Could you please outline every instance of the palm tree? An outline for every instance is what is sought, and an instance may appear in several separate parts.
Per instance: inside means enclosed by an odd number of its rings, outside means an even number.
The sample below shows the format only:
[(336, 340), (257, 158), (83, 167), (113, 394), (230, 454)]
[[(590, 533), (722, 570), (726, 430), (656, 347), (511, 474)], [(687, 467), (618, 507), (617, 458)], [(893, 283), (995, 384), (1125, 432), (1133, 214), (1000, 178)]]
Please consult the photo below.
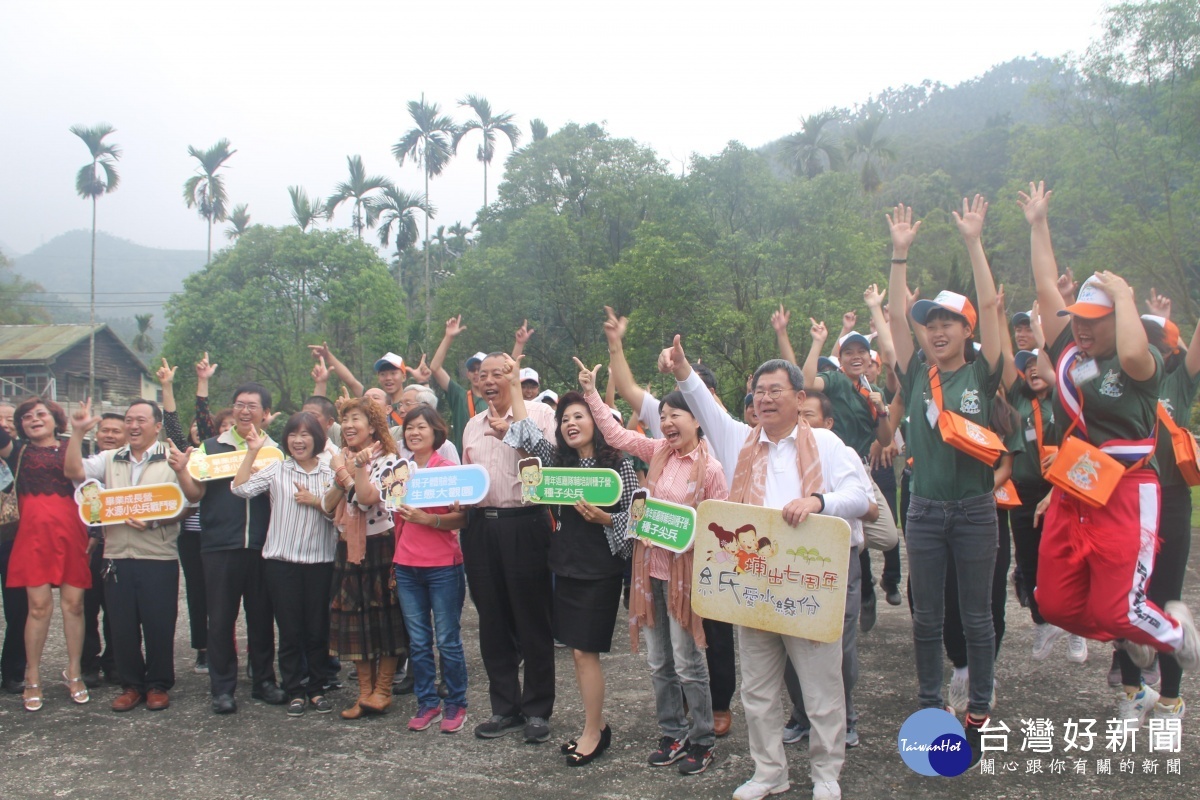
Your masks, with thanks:
[(530, 120), (531, 140), (536, 143), (546, 139), (548, 135), (548, 126), (539, 118)]
[(335, 188), (334, 193), (326, 202), (325, 213), (330, 220), (338, 205), (352, 198), (354, 199), (354, 209), (352, 219), (352, 226), (361, 240), (365, 228), (374, 228), (378, 215), (374, 197), (367, 197), (373, 192), (390, 188), (394, 185), (385, 176), (366, 176), (361, 156), (347, 156), (349, 175), (349, 180), (338, 184)]
[(487, 175), (488, 167), (495, 154), (496, 134), (500, 133), (508, 138), (511, 147), (515, 149), (522, 133), (515, 123), (513, 114), (507, 112), (493, 115), (489, 100), (473, 95), (469, 95), (463, 100), (459, 101), (459, 107), (471, 107), (477, 117), (464, 123), (456, 134), (453, 143), (455, 153), (460, 142), (470, 131), (479, 130), (483, 136), (483, 143), (477, 148), (477, 159), (484, 164), (484, 209), (488, 206), (487, 183)]
[(403, 253), (416, 242), (419, 236), (419, 231), (415, 218), (415, 212), (419, 211), (427, 216), (435, 212), (421, 198), (393, 186), (384, 190), (382, 197), (377, 202), (377, 211), (380, 217), (379, 230), (379, 240), (382, 247), (388, 247), (394, 226), (398, 269), (398, 283), (403, 291)]
[(871, 193), (877, 191), (883, 182), (879, 171), (884, 163), (894, 158), (894, 152), (889, 148), (890, 140), (877, 134), (886, 114), (879, 111), (871, 111), (861, 122), (852, 129), (851, 137), (845, 142), (845, 149), (849, 160), (861, 159), (861, 181), (864, 190)]
[(196, 207), (200, 216), (206, 219), (208, 224), (208, 236), (207, 263), (211, 263), (213, 223), (225, 221), (228, 217), (226, 208), (227, 198), (223, 178), (215, 173), (237, 150), (230, 150), (230, 143), (228, 139), (222, 139), (208, 149), (201, 151), (192, 146), (188, 146), (188, 153), (199, 161), (198, 173), (185, 182), (183, 194), (187, 208)]
[(291, 185), (288, 189), (292, 204), (292, 217), (304, 233), (318, 221), (326, 217), (324, 201), (318, 197), (311, 200), (303, 188)]
[(97, 200), (99, 196), (115, 191), (119, 184), (119, 175), (115, 169), (115, 163), (122, 153), (117, 145), (102, 141), (115, 130), (110, 124), (102, 124), (89, 128), (77, 125), (70, 128), (70, 132), (82, 139), (89, 149), (93, 161), (81, 167), (76, 178), (76, 191), (81, 197), (92, 201), (92, 228), (90, 273), (89, 398), (94, 395), (95, 351), (95, 267)]
[(240, 237), (246, 230), (249, 226), (251, 217), (249, 213), (247, 204), (240, 204), (231, 211), (229, 217), (232, 227), (226, 230), (226, 238), (232, 241)]
[(453, 237), (450, 242), (450, 250), (456, 255), (461, 255), (470, 243), (467, 237), (472, 233), (472, 228), (465, 225), (460, 222), (457, 222), (448, 228), (448, 233)]
[(151, 353), (154, 349), (154, 343), (153, 339), (148, 332), (151, 327), (151, 321), (154, 314), (135, 314), (138, 331), (132, 341), (132, 346), (138, 353), (145, 354)]
[[(451, 118), (441, 114), (438, 104), (427, 104), (422, 96), (422, 101), (409, 101), (408, 111), (415, 124), (391, 149), (398, 163), (402, 167), (406, 158), (410, 158), (423, 169), (425, 177), (425, 203), (429, 202), (429, 180), (443, 171), (453, 155), (453, 143), (458, 129)], [(431, 212), (425, 214), (425, 284), (426, 328), (428, 331), (431, 314), (429, 246), (429, 222)]]
[(782, 148), (784, 157), (797, 174), (804, 174), (811, 179), (825, 171), (833, 171), (839, 169), (845, 162), (838, 142), (824, 127), (829, 124), (836, 121), (838, 117), (835, 111), (830, 110), (805, 117), (802, 121), (802, 130), (783, 139)]

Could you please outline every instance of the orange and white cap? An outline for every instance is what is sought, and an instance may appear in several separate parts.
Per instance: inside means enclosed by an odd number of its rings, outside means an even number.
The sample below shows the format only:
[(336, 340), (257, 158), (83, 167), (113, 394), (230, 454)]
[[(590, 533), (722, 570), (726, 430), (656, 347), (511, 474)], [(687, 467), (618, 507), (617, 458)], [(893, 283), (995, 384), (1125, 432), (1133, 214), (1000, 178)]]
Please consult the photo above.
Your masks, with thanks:
[(1058, 316), (1074, 315), (1087, 319), (1098, 319), (1114, 312), (1114, 304), (1112, 298), (1102, 289), (1099, 280), (1093, 275), (1083, 283), (1078, 292), (1076, 302), (1059, 311)]
[(925, 326), (928, 315), (936, 309), (941, 309), (963, 317), (974, 331), (978, 320), (977, 313), (973, 305), (966, 296), (951, 291), (943, 290), (932, 300), (920, 300), (915, 303), (912, 309), (912, 318), (918, 324)]
[(1148, 329), (1155, 328), (1161, 330), (1163, 345), (1168, 349), (1173, 351), (1178, 349), (1180, 344), (1180, 332), (1176, 324), (1161, 316), (1148, 314), (1143, 314), (1141, 318), (1144, 327)]

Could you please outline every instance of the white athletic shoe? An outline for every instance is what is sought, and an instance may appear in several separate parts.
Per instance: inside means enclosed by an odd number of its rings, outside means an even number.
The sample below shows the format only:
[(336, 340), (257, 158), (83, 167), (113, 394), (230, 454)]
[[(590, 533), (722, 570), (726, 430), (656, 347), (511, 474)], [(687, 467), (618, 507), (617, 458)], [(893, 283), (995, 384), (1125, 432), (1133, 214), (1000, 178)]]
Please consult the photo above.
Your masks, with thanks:
[(965, 713), (969, 700), (969, 675), (967, 670), (955, 670), (951, 679), (948, 695), (948, 704), (958, 714)]
[(814, 785), (813, 796), (813, 800), (841, 800), (842, 794), (839, 783), (835, 781), (824, 781)]
[[(1166, 720), (1175, 719), (1182, 721), (1187, 707), (1181, 697), (1176, 707), (1167, 706), (1161, 703), (1156, 703), (1150, 718)], [(1181, 734), (1182, 722), (1180, 722), (1180, 730), (1176, 732), (1170, 732), (1166, 734), (1170, 737), (1170, 747), (1166, 748), (1159, 747), (1158, 750), (1168, 750), (1172, 752), (1178, 752), (1181, 747)]]
[(790, 788), (790, 782), (786, 781), (776, 785), (771, 785), (750, 779), (733, 792), (733, 800), (762, 800), (769, 796), (787, 792)]
[(1157, 651), (1149, 645), (1141, 644), (1130, 641), (1125, 639), (1115, 641), (1114, 646), (1125, 651), (1129, 656), (1135, 665), (1142, 669), (1147, 669), (1153, 664)]
[(1042, 661), (1048, 658), (1052, 651), (1054, 644), (1066, 633), (1063, 629), (1048, 623), (1036, 625), (1032, 656), (1035, 661)]
[(1072, 634), (1068, 638), (1068, 653), (1067, 657), (1068, 661), (1081, 664), (1086, 662), (1088, 658), (1088, 646), (1086, 638)]
[(1190, 611), (1186, 605), (1180, 601), (1170, 601), (1165, 604), (1164, 611), (1178, 621), (1182, 629), (1183, 639), (1178, 649), (1173, 654), (1177, 662), (1184, 672), (1194, 672), (1200, 669), (1200, 640)]
[(1123, 720), (1136, 720), (1135, 729), (1140, 730), (1153, 710), (1160, 697), (1159, 693), (1150, 687), (1143, 685), (1138, 693), (1132, 698), (1126, 693), (1121, 693), (1117, 711), (1117, 718)]

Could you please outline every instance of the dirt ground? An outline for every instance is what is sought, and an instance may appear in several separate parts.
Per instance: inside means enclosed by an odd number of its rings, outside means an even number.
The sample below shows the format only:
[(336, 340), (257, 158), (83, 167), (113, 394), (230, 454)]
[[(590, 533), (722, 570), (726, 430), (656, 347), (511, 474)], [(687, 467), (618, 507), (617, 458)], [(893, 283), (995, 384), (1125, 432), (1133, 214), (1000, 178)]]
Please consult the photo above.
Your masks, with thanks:
[[(488, 715), (475, 611), (468, 599), (463, 618), (472, 703), (467, 728), (461, 734), (409, 733), (404, 726), (416, 703), (411, 695), (399, 698), (389, 715), (348, 723), (334, 714), (286, 718), (284, 709), (252, 701), (245, 685), (239, 692), (240, 712), (223, 718), (210, 713), (207, 676), (192, 673), (193, 653), (186, 646), (186, 606), (181, 595), (177, 655), (178, 680), (167, 711), (115, 714), (108, 709), (116, 688), (97, 688), (89, 706), (74, 707), (61, 684), (47, 685), (45, 709), (33, 715), (23, 710), (19, 696), (0, 695), (0, 796), (6, 800), (30, 798), (316, 798), (614, 798), (724, 798), (752, 774), (745, 726), (735, 694), (733, 732), (719, 741), (717, 759), (704, 775), (685, 778), (671, 768), (651, 769), (644, 759), (659, 738), (645, 657), (623, 651), (623, 625), (619, 623), (613, 653), (603, 658), (608, 682), (607, 711), (615, 744), (602, 758), (581, 770), (565, 767), (556, 743), (576, 735), (583, 719), (569, 651), (557, 650), (558, 696), (550, 744), (529, 746), (514, 736), (492, 741), (477, 740), (469, 730)], [(1181, 753), (1151, 753), (1140, 736), (1134, 756), (1105, 752), (1104, 721), (1115, 714), (1115, 698), (1105, 682), (1111, 647), (1094, 643), (1086, 665), (1068, 663), (1064, 639), (1048, 661), (1031, 660), (1032, 622), (1009, 592), (1006, 634), (997, 667), (998, 703), (993, 716), (1011, 729), (1007, 756), (997, 759), (995, 776), (970, 772), (956, 779), (922, 777), (908, 770), (897, 753), (897, 734), (917, 702), (909, 610), (879, 601), (879, 624), (860, 640), (861, 676), (856, 692), (862, 747), (849, 751), (841, 782), (846, 798), (1005, 798), (1122, 796), (1127, 798), (1200, 796), (1200, 738), (1196, 722), (1186, 722)], [(1096, 745), (1080, 775), (1060, 733), (1067, 718), (1098, 718)], [(1049, 718), (1056, 727), (1052, 754), (1021, 752), (1023, 718)], [(793, 789), (783, 797), (810, 797), (806, 744), (788, 747)], [(60, 621), (55, 618), (43, 668), (46, 685), (65, 661)], [(1193, 550), (1185, 599), (1200, 607), (1196, 576), (1200, 556)], [(339, 709), (350, 702), (350, 689), (332, 693)], [(1185, 675), (1183, 695), (1190, 700), (1196, 679)], [(1099, 774), (1096, 761), (1110, 757), (1111, 774)], [(1051, 759), (1064, 759), (1066, 773), (1056, 772)], [(1173, 758), (1180, 774), (1167, 774)]]

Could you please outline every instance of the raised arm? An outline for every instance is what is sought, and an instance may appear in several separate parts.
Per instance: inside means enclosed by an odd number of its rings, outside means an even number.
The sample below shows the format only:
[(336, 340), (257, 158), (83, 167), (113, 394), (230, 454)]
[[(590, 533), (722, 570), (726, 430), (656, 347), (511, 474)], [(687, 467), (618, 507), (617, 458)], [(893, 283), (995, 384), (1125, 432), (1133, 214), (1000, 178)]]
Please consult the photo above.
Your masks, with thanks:
[(429, 368), (434, 378), (443, 391), (447, 391), (451, 380), (450, 375), (443, 367), (448, 352), (456, 337), (466, 329), (466, 325), (462, 325), (462, 316), (458, 315), (447, 320), (443, 337), (429, 364)]
[(342, 382), (346, 386), (352, 397), (363, 397), (364, 384), (355, 377), (348, 367), (339, 360), (328, 347), (327, 342), (324, 342), (320, 345), (309, 345), (310, 352), (316, 357), (323, 357), (327, 366)]
[(889, 324), (883, 310), (884, 302), (887, 292), (886, 286), (881, 292), (876, 284), (872, 284), (864, 292), (863, 299), (869, 311), (877, 334), (876, 341), (876, 349), (880, 355), (882, 363), (889, 365), (895, 361), (895, 348)]
[(608, 345), (609, 359), (609, 376), (610, 384), (615, 384), (617, 392), (636, 410), (641, 410), (646, 393), (634, 378), (623, 351), (623, 338), (629, 321), (624, 317), (618, 317), (610, 306), (605, 306), (606, 318), (603, 327)]
[(573, 358), (580, 370), (578, 380), (593, 417), (595, 425), (607, 443), (619, 450), (627, 452), (648, 463), (660, 446), (668, 446), (665, 440), (655, 440), (626, 429), (617, 422), (595, 388), (595, 382), (599, 367), (591, 371), (577, 358)]
[(811, 327), (810, 334), (812, 341), (808, 354), (802, 368), (804, 379), (804, 385), (815, 391), (825, 391), (825, 380), (818, 375), (818, 363), (822, 349), (828, 337), (828, 332), (824, 323), (810, 318)]
[(316, 361), (311, 372), (314, 384), (313, 392), (313, 396), (328, 397), (328, 380), (330, 375), (330, 371), (323, 355), (314, 351), (314, 357)]
[(1057, 312), (1067, 307), (1058, 285), (1058, 267), (1054, 256), (1048, 222), (1048, 207), (1052, 192), (1045, 190), (1044, 182), (1030, 183), (1030, 193), (1019, 192), (1018, 201), (1031, 228), (1031, 261), (1038, 301), (1043, 314), (1042, 323), (1047, 342), (1055, 342), (1069, 323), (1069, 317), (1059, 317)]
[(1014, 383), (1019, 377), (1015, 364), (1015, 355), (1013, 343), (1008, 331), (1008, 320), (1003, 285), (997, 292), (996, 312), (1001, 332), (1002, 386), (1006, 391), (1010, 391)]
[(93, 416), (91, 412), (91, 400), (89, 399), (73, 412), (70, 418), (71, 435), (65, 452), (63, 472), (66, 477), (73, 481), (80, 482), (84, 480), (86, 476), (83, 462), (82, 447), (82, 442), (85, 435), (100, 422), (100, 416)]
[[(892, 243), (892, 254), (889, 284), (889, 292), (893, 298), (907, 298), (909, 294), (907, 284), (907, 258), (909, 250), (921, 223), (912, 224), (912, 208), (899, 203), (892, 214), (887, 215)], [(891, 313), (889, 325), (896, 359), (893, 368), (906, 369), (914, 353), (912, 333), (908, 318), (908, 308), (904, 313)]]
[(1200, 371), (1200, 323), (1198, 323), (1194, 332), (1186, 354), (1184, 366), (1188, 371), (1189, 376), (1194, 378)]
[(163, 431), (166, 438), (175, 443), (177, 447), (184, 449), (188, 446), (186, 434), (183, 430), (178, 414), (176, 402), (173, 392), (173, 381), (177, 368), (169, 366), (167, 360), (163, 357), (162, 365), (156, 372), (162, 392)]
[(790, 314), (781, 302), (778, 310), (772, 313), (771, 323), (776, 333), (777, 344), (779, 349), (781, 358), (796, 365), (796, 356), (788, 335), (788, 325), (790, 318)]
[(519, 362), (522, 355), (525, 345), (535, 330), (528, 327), (527, 320), (523, 320), (522, 325), (516, 330), (514, 344), (511, 355), (513, 359)]
[(1116, 322), (1116, 349), (1121, 368), (1135, 381), (1146, 381), (1155, 375), (1156, 362), (1150, 351), (1146, 332), (1138, 313), (1132, 289), (1121, 277), (1109, 271), (1103, 271), (1094, 274), (1099, 286), (1114, 302)]
[(835, 341), (830, 354), (835, 358), (840, 358), (840, 343), (842, 338), (854, 331), (857, 323), (857, 314), (852, 310), (843, 314), (842, 321), (842, 329)]
[(1001, 353), (1000, 326), (994, 309), (997, 297), (995, 282), (983, 248), (981, 235), (988, 204), (978, 193), (970, 203), (964, 197), (961, 216), (957, 211), (952, 214), (967, 247), (970, 258), (980, 312), (978, 322), (982, 353), (993, 373), (1000, 367)]
[[(232, 482), (231, 489), (237, 489), (247, 482), (253, 473), (253, 466), (259, 452), (266, 443), (267, 438), (264, 433), (256, 429), (252, 429), (245, 438), (247, 447), (246, 453)], [(264, 481), (261, 488), (255, 494), (260, 493), (266, 489), (266, 482)]]
[(751, 430), (750, 426), (734, 418), (720, 406), (699, 377), (693, 371), (683, 350), (680, 335), (675, 335), (672, 347), (663, 350), (659, 357), (659, 371), (673, 374), (682, 393), (693, 415), (700, 424), (716, 457), (726, 468), (727, 474), (731, 475), (742, 446)]

